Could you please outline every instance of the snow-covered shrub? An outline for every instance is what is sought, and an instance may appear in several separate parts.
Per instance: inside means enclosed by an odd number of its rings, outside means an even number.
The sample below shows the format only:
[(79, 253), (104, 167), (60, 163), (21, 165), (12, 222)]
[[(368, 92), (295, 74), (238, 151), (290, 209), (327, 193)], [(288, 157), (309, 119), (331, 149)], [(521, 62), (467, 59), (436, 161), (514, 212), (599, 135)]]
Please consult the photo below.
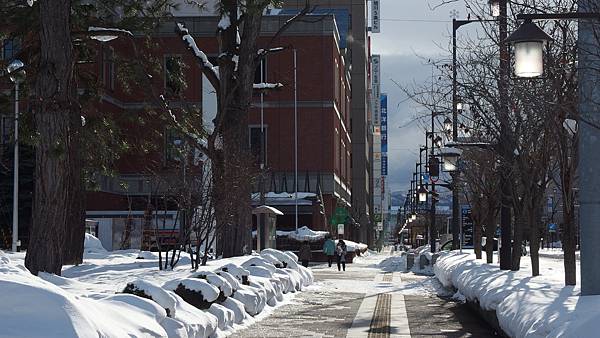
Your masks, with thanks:
[(282, 274), (286, 274), (289, 285), (286, 285), (287, 289), (287, 292), (291, 292), (300, 291), (302, 290), (303, 283), (302, 282), (303, 277), (302, 276), (299, 272), (293, 269), (287, 268), (283, 269), (277, 269), (276, 274), (277, 275)]
[(221, 270), (217, 270), (216, 272), (215, 270), (215, 274), (224, 278), (228, 281), (232, 288), (233, 292), (237, 291), (240, 287), (241, 283), (238, 279), (231, 274), (227, 272)]
[(267, 260), (276, 267), (279, 268), (283, 268), (287, 266), (288, 265), (284, 262), (283, 262), (276, 257), (270, 253), (263, 250), (262, 252), (261, 250), (260, 257), (261, 257)]
[(149, 299), (154, 301), (166, 310), (167, 316), (171, 317), (175, 316), (175, 307), (176, 301), (174, 297), (168, 292), (166, 290), (155, 284), (141, 279), (137, 279), (128, 283), (122, 292), (126, 294), (132, 294), (136, 296)]
[(240, 301), (232, 297), (228, 297), (228, 298), (221, 302), (220, 304), (222, 305), (233, 312), (234, 316), (234, 322), (237, 324), (242, 324), (242, 323), (247, 317), (244, 304)]
[(233, 294), (233, 298), (241, 302), (244, 306), (245, 311), (252, 316), (256, 315), (262, 311), (266, 305), (267, 301), (266, 291), (249, 285), (242, 285), (240, 289), (239, 289)]
[(210, 284), (218, 288), (220, 292), (217, 300), (222, 301), (226, 298), (232, 295), (233, 289), (230, 283), (224, 278), (211, 271), (198, 271), (189, 276), (192, 278), (199, 278), (205, 280)]
[(251, 276), (256, 276), (268, 278), (272, 278), (275, 271), (275, 270), (272, 271), (262, 266), (257, 266), (251, 265), (253, 266), (248, 266), (246, 269), (249, 271)]
[(218, 319), (218, 325), (219, 329), (224, 330), (233, 326), (234, 320), (235, 315), (234, 315), (233, 311), (227, 308), (222, 305), (214, 303), (206, 310), (213, 315)]
[(271, 306), (276, 306), (277, 301), (283, 301), (283, 288), (282, 284), (278, 279), (274, 278), (267, 278), (263, 277), (253, 276), (251, 282), (251, 286), (264, 291), (267, 300), (267, 304)]
[(294, 262), (298, 262), (298, 256), (294, 253), (290, 251), (285, 251), (284, 254), (291, 258)]
[(231, 263), (221, 266), (221, 270), (229, 273), (236, 277), (243, 285), (249, 285), (249, 278), (248, 278), (250, 274), (249, 271), (235, 264)]
[(296, 255), (290, 252), (290, 255), (279, 250), (269, 248), (261, 251), (261, 255), (266, 254), (270, 255), (274, 257), (278, 260), (284, 263), (284, 267), (290, 268), (296, 270), (298, 266), (297, 262), (298, 260)]
[[(260, 267), (267, 269), (272, 273), (274, 273), (276, 268), (270, 261), (262, 257), (258, 256), (254, 256), (249, 259), (243, 263), (242, 262), (242, 267), (249, 270), (250, 271), (249, 267), (257, 266)], [(252, 271), (250, 274), (252, 275)]]
[(200, 309), (208, 309), (212, 303), (216, 301), (219, 295), (219, 289), (204, 280), (196, 278), (182, 278), (180, 279), (176, 279), (168, 282), (163, 285), (165, 289), (173, 291), (188, 303)]
[(312, 285), (314, 281), (314, 277), (312, 272), (310, 269), (300, 265), (298, 267), (298, 272), (302, 275), (303, 279), (303, 285), (306, 286)]

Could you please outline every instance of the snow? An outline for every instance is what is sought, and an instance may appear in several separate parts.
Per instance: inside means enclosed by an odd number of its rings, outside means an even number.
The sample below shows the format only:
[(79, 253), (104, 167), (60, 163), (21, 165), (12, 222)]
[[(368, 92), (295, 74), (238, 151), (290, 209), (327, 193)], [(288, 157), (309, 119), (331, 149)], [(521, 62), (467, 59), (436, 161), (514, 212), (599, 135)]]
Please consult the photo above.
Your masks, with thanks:
[(253, 84), (253, 88), (256, 89), (275, 89), (282, 88), (283, 86), (283, 84), (279, 83), (256, 83), (258, 84)]
[(128, 284), (138, 290), (143, 291), (147, 295), (151, 297), (153, 301), (154, 301), (162, 307), (169, 312), (169, 316), (176, 316), (176, 307), (177, 301), (173, 293), (170, 293), (164, 289), (157, 285), (151, 282), (140, 279), (136, 279)]
[[(348, 240), (345, 239), (343, 240), (346, 245), (347, 249), (347, 252), (353, 252), (358, 250), (360, 251), (367, 250), (368, 246), (366, 244), (362, 243), (358, 243)], [(337, 247), (338, 240), (335, 240), (335, 243)]]
[(530, 257), (524, 257), (520, 271), (500, 271), (497, 264), (486, 264), (480, 260), (476, 260), (471, 252), (461, 254), (457, 252), (443, 253), (434, 266), (436, 276), (443, 285), (457, 289), (466, 300), (477, 301), (483, 309), (496, 311), (499, 323), (504, 332), (513, 337), (596, 337), (597, 324), (600, 319), (600, 296), (581, 296), (579, 286), (564, 286), (564, 271), (562, 259), (540, 258), (540, 276), (531, 278)]
[(89, 32), (108, 32), (106, 33), (116, 32), (128, 35), (133, 36), (132, 32), (127, 30), (117, 28), (113, 28), (97, 27), (92, 26), (88, 27), (88, 29)]
[[(312, 272), (303, 267), (276, 268), (271, 262), (280, 258), (292, 260), (292, 256), (272, 248), (263, 254), (269, 258), (258, 256), (247, 256), (209, 261), (204, 271), (190, 272), (190, 260), (184, 253), (181, 257), (181, 263), (172, 270), (159, 271), (157, 254), (135, 250), (105, 251), (95, 236), (86, 236), (84, 262), (77, 266), (65, 266), (61, 276), (43, 273), (38, 277), (31, 275), (23, 265), (25, 253), (0, 254), (0, 317), (2, 321), (1, 337), (126, 337), (222, 337), (231, 335), (242, 327), (267, 316), (277, 307), (290, 300), (289, 296), (284, 297), (283, 292), (295, 293), (305, 284), (312, 284)], [(181, 284), (190, 290), (199, 291), (210, 304), (207, 310), (198, 309), (173, 292)], [(152, 299), (122, 293), (128, 284)], [(252, 272), (242, 267), (248, 261), (253, 261)], [(243, 276), (250, 278), (250, 285), (241, 285)], [(219, 298), (221, 292), (225, 297)]]
[(189, 49), (191, 49), (196, 57), (200, 60), (202, 66), (212, 71), (215, 76), (218, 77), (218, 71), (216, 71), (214, 66), (208, 59), (205, 53), (200, 50), (197, 45), (193, 37), (189, 33), (188, 29), (181, 23), (177, 23), (177, 27), (180, 32), (183, 33), (182, 40), (186, 42)]
[(229, 16), (227, 12), (223, 13), (220, 20), (218, 24), (218, 28), (221, 30), (225, 30), (229, 28), (231, 25), (231, 21)]
[(298, 241), (316, 241), (325, 238), (326, 235), (329, 235), (329, 232), (325, 231), (315, 231), (311, 229), (306, 226), (302, 226), (296, 232), (295, 230), (289, 231), (277, 231), (277, 236), (291, 238)]
[(208, 283), (218, 288), (220, 292), (222, 292), (225, 297), (230, 297), (233, 293), (233, 288), (231, 284), (224, 277), (220, 276), (215, 273), (211, 271), (199, 271), (201, 272), (196, 272), (191, 275), (190, 278), (197, 278), (206, 279)]
[(84, 246), (84, 251), (87, 253), (106, 253), (106, 250), (102, 245), (99, 239), (96, 237), (90, 234), (86, 233), (85, 235)]
[(201, 294), (204, 300), (208, 302), (212, 302), (216, 301), (219, 295), (219, 289), (208, 282), (202, 279), (196, 278), (183, 278), (172, 280), (164, 284), (163, 287), (168, 290), (174, 291), (180, 286), (192, 291), (195, 291)]

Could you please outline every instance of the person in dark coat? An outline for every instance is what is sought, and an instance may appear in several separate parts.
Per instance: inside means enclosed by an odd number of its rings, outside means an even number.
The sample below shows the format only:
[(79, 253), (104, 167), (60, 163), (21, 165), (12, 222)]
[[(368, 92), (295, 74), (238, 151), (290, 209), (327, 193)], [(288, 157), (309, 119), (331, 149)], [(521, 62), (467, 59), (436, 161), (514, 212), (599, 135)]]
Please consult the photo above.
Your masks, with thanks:
[(310, 246), (308, 241), (304, 241), (299, 250), (299, 253), (298, 258), (304, 267), (308, 267), (308, 265), (312, 255)]
[(343, 271), (345, 271), (345, 264), (346, 260), (347, 248), (345, 242), (341, 239), (337, 242), (336, 249), (336, 253), (337, 261), (338, 271), (341, 271), (343, 266)]

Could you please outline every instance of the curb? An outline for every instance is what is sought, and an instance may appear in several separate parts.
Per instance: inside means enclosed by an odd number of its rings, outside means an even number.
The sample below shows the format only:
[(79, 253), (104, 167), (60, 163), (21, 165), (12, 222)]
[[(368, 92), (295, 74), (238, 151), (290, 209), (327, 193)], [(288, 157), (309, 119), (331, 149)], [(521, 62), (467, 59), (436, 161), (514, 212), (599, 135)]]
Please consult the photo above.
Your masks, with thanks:
[(485, 310), (481, 308), (478, 301), (467, 301), (466, 304), (480, 316), (486, 322), (494, 329), (499, 337), (506, 338), (510, 338), (510, 336), (505, 333), (500, 327), (498, 319), (496, 315), (496, 311), (492, 310)]

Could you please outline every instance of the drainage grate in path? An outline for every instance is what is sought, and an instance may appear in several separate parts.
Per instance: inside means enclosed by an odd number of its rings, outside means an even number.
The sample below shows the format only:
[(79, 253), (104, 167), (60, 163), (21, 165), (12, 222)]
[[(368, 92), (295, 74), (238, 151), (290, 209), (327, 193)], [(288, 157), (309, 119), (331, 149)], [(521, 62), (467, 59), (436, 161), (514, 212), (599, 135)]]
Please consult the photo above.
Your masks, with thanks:
[[(390, 320), (391, 298), (391, 294), (379, 294), (376, 303), (372, 321), (371, 322), (368, 338), (390, 338)], [(384, 279), (388, 276), (384, 276)], [(391, 277), (391, 274), (388, 275)]]
[(383, 281), (386, 282), (392, 282), (393, 280), (393, 274), (391, 273), (385, 273), (383, 276)]

